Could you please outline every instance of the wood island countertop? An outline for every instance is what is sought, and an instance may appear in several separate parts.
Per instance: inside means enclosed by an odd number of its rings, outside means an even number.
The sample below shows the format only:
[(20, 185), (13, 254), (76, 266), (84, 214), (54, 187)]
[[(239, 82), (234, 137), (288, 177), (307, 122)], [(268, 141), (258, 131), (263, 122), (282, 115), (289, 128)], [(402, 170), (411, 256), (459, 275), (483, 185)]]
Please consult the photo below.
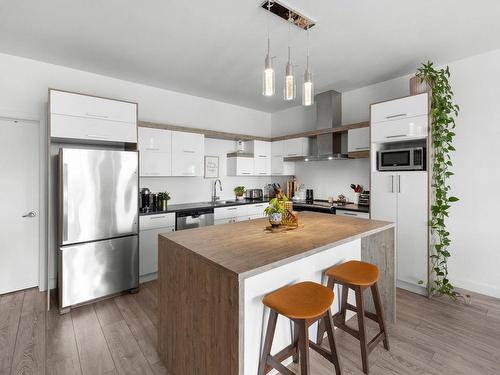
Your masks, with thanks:
[[(198, 255), (216, 264), (237, 275), (240, 280), (266, 271), (335, 246), (380, 232), (394, 227), (394, 223), (311, 212), (300, 212), (300, 227), (296, 229), (278, 233), (271, 233), (264, 230), (269, 223), (267, 218), (236, 223), (198, 228), (190, 230), (161, 234), (160, 242), (171, 241), (185, 249)], [(160, 246), (160, 251), (168, 251), (168, 247)]]

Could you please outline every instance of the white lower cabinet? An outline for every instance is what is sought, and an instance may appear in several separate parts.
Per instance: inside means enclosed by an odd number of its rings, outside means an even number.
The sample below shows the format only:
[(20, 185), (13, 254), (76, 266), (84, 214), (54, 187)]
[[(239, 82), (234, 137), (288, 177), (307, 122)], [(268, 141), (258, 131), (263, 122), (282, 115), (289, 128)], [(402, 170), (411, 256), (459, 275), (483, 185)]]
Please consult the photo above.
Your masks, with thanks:
[(264, 210), (268, 205), (267, 203), (260, 203), (256, 204), (252, 204), (237, 206), (214, 208), (214, 225), (222, 224), (233, 223), (241, 221), (246, 221), (260, 218), (265, 217)]
[(355, 217), (366, 219), (369, 219), (369, 214), (365, 212), (360, 212), (348, 210), (336, 209), (335, 211), (336, 215), (344, 216)]
[(167, 213), (163, 214), (140, 216), (139, 221), (139, 226), (140, 230), (139, 237), (139, 274), (142, 276), (156, 273), (158, 270), (158, 235), (162, 233), (171, 232), (175, 231), (175, 213)]
[(423, 287), (417, 283), (421, 280), (427, 285), (428, 262), (428, 172), (373, 172), (371, 178), (371, 218), (377, 220), (391, 221), (396, 223), (397, 280), (398, 286), (416, 292), (424, 292)]

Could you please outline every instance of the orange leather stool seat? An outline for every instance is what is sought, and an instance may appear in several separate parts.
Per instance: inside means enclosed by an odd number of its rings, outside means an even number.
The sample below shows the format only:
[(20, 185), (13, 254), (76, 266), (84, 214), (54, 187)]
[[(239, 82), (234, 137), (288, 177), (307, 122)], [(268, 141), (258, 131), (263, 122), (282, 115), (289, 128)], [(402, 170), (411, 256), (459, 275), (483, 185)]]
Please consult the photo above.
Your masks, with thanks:
[(278, 290), (269, 294), (263, 299), (263, 303), (270, 308), (282, 315), (292, 319), (311, 319), (323, 315), (329, 309), (333, 302), (334, 298), (334, 294), (332, 290), (318, 283), (306, 281), (295, 284)]
[(379, 280), (379, 271), (378, 267), (372, 264), (354, 260), (352, 260), (331, 268), (327, 270), (326, 275), (331, 278), (342, 283), (366, 287), (373, 285)]

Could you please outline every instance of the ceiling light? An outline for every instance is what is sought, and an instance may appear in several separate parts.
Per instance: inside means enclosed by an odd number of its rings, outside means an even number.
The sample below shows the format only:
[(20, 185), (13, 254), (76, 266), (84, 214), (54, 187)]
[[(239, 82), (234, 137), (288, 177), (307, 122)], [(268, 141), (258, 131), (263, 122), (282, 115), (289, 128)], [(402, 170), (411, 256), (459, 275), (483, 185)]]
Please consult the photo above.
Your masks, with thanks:
[(293, 18), (289, 17), (288, 34), (288, 60), (285, 69), (284, 93), (284, 100), (289, 101), (294, 100), (296, 96), (296, 87), (295, 78), (293, 72), (293, 65), (291, 59), (290, 35), (290, 29), (292, 21), (293, 23)]
[[(265, 65), (263, 75), (263, 80), (262, 84), (263, 88), (262, 92), (264, 96), (273, 96), (275, 93), (275, 74), (272, 63), (272, 58), (270, 54), (270, 40), (269, 23), (268, 21), (267, 30), (267, 54), (265, 60)], [(270, 0), (268, 0), (267, 5), (268, 11), (270, 11)]]
[(309, 28), (307, 28), (307, 50), (306, 67), (304, 77), (302, 95), (302, 104), (305, 106), (310, 106), (314, 104), (314, 87), (312, 74), (309, 68)]

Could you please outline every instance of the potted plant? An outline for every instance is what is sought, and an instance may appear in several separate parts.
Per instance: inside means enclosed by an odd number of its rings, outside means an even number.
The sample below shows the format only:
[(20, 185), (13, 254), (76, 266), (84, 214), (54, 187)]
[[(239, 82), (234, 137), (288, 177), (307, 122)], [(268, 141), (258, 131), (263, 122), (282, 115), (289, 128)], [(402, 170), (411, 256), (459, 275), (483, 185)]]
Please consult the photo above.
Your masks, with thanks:
[(167, 209), (167, 203), (169, 199), (170, 201), (170, 196), (168, 192), (159, 192), (158, 195), (159, 200), (161, 203), (161, 209), (162, 211), (166, 211)]
[(244, 195), (245, 191), (246, 191), (244, 186), (237, 186), (234, 188), (234, 192), (237, 200), (242, 200), (244, 199)]
[(273, 198), (269, 203), (269, 207), (266, 207), (264, 211), (265, 215), (269, 217), (269, 221), (272, 227), (278, 227), (281, 223), (283, 218), (283, 214), (285, 211), (285, 206), (284, 204), (287, 200), (286, 196), (283, 196), (282, 202), (277, 198)]

